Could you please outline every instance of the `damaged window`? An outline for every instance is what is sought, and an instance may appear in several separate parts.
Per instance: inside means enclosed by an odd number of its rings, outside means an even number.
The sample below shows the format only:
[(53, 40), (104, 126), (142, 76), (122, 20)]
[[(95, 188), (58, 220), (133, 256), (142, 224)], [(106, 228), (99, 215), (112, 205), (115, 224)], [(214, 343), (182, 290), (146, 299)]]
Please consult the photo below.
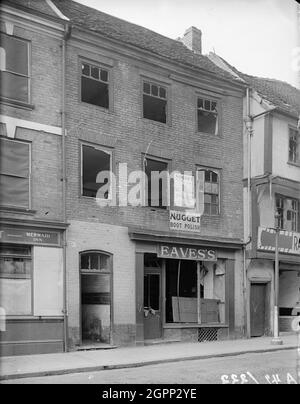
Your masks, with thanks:
[(283, 197), (285, 196), (276, 195), (276, 210), (279, 215), (278, 220), (278, 225), (280, 229), (288, 231), (299, 231), (299, 200)]
[(202, 263), (200, 264), (195, 261), (181, 260), (166, 260), (166, 323), (189, 323), (208, 324), (225, 323), (225, 263), (219, 259), (217, 263)]
[(289, 162), (297, 164), (300, 163), (299, 146), (299, 132), (295, 129), (290, 128), (289, 133)]
[(217, 102), (215, 101), (202, 98), (198, 98), (197, 105), (198, 130), (200, 132), (217, 135), (218, 131), (218, 121)]
[(169, 180), (168, 175), (168, 163), (162, 161), (145, 158), (144, 161), (144, 167), (148, 182), (148, 188), (147, 192), (148, 202), (148, 206), (153, 207), (158, 207), (164, 209), (166, 209), (168, 205)]
[(13, 101), (28, 103), (29, 101), (29, 83), (30, 79), (29, 74), (29, 42), (18, 38), (6, 35), (1, 33), (0, 40), (0, 94), (2, 98)]
[(1, 205), (30, 209), (30, 144), (5, 138), (0, 138), (0, 201)]
[(219, 174), (217, 171), (206, 169), (199, 169), (197, 173), (203, 173), (204, 183), (204, 189), (199, 190), (202, 194), (204, 191), (204, 214), (209, 215), (219, 215), (220, 211), (220, 200), (219, 191), (220, 187), (219, 180)]
[(162, 86), (148, 82), (143, 82), (143, 117), (152, 120), (157, 121), (162, 123), (166, 123), (167, 119), (167, 89)]
[(103, 199), (109, 199), (110, 195), (110, 191), (109, 176), (102, 182), (97, 182), (97, 178), (98, 174), (105, 172), (111, 172), (111, 152), (94, 147), (86, 145), (82, 145), (82, 195), (89, 197), (94, 197), (101, 195), (99, 194), (97, 195), (99, 189), (103, 187), (104, 191), (103, 195)]
[(87, 63), (82, 63), (81, 84), (81, 101), (108, 109), (109, 107), (109, 71), (101, 67), (92, 65)]

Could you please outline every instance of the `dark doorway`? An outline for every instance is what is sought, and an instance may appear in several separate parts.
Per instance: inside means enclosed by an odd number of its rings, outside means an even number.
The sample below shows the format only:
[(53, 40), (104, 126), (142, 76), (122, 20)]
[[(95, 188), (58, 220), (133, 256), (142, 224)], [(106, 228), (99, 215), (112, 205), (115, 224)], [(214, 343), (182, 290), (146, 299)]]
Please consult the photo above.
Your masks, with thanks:
[(267, 285), (262, 283), (251, 283), (250, 307), (251, 334), (251, 337), (260, 337), (266, 334), (266, 297)]
[(161, 307), (161, 276), (160, 271), (156, 268), (151, 269), (147, 268), (144, 273), (144, 339), (160, 339), (162, 336)]

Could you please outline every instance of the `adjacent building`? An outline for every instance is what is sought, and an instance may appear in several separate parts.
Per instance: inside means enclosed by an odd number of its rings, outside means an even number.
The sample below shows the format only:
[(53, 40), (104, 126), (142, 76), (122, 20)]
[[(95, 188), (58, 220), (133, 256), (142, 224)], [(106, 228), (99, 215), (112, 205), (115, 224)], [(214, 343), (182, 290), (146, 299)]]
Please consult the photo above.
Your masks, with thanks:
[(280, 331), (291, 331), (291, 322), (300, 311), (300, 182), (300, 127), (300, 91), (287, 83), (278, 80), (255, 77), (241, 73), (215, 54), (210, 54), (210, 58), (220, 67), (232, 72), (234, 77), (239, 77), (249, 86), (244, 102), (244, 119), (245, 123), (244, 142), (244, 186), (245, 238), (247, 245), (247, 259), (245, 267), (245, 310), (247, 321), (247, 336), (252, 337), (273, 334), (275, 238), (276, 229), (280, 230), (279, 237), (279, 323)]

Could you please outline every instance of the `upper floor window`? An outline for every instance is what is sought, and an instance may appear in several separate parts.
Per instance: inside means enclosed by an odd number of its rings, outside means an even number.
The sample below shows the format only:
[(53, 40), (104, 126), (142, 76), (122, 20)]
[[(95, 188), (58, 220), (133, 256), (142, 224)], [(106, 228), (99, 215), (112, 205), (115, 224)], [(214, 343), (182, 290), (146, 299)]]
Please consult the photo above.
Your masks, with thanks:
[(81, 66), (81, 101), (108, 109), (109, 107), (109, 72), (107, 69), (84, 62), (83, 62)]
[(108, 184), (109, 180), (107, 179), (102, 182), (98, 182), (97, 178), (99, 173), (106, 172), (111, 172), (112, 166), (112, 152), (107, 150), (92, 146), (88, 145), (82, 145), (82, 196), (92, 197), (96, 198), (99, 189), (106, 186), (106, 191), (104, 191), (102, 199), (109, 199), (110, 195), (110, 184)]
[(148, 206), (152, 207), (156, 207), (166, 209), (169, 204), (169, 190), (168, 163), (163, 161), (145, 158), (144, 163), (144, 167), (148, 182), (148, 188), (147, 192), (148, 200)]
[(0, 201), (1, 205), (23, 208), (30, 208), (30, 144), (24, 142), (12, 140), (7, 138), (0, 138)]
[(143, 83), (143, 117), (152, 120), (163, 123), (167, 123), (167, 89), (163, 86), (145, 81)]
[(299, 231), (299, 200), (291, 198), (287, 198), (278, 194), (276, 197), (276, 209), (279, 215), (278, 224), (279, 228), (284, 230), (291, 231)]
[(291, 128), (289, 130), (289, 162), (298, 164), (299, 162), (300, 164), (299, 141), (300, 136), (298, 130)]
[(25, 40), (1, 33), (0, 38), (0, 83), (1, 81), (0, 90), (1, 98), (5, 100), (19, 102), (28, 104), (30, 99), (30, 80), (29, 57), (29, 42)]
[[(209, 215), (220, 215), (220, 187), (219, 172), (215, 170), (205, 169), (199, 168), (197, 175), (197, 180), (200, 181), (200, 173), (203, 173), (203, 178), (200, 182), (204, 184), (204, 214)], [(203, 189), (198, 190), (203, 194)]]
[(202, 98), (198, 98), (197, 103), (197, 111), (198, 131), (201, 132), (216, 135), (218, 132), (218, 121), (217, 102), (212, 100)]

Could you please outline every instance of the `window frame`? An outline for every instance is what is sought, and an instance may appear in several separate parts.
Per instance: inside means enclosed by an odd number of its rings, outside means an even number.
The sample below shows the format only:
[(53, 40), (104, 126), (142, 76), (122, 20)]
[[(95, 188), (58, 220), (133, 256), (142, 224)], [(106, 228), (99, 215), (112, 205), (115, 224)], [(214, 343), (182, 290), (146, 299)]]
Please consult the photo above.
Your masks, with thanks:
[[(171, 182), (169, 177), (168, 192), (169, 190), (169, 206), (164, 207), (156, 206), (151, 206), (147, 203), (149, 203), (148, 186), (148, 180), (147, 183), (147, 192), (144, 192), (144, 207), (149, 208), (152, 210), (158, 210), (163, 212), (167, 212), (170, 210), (171, 206)], [(145, 166), (145, 161), (148, 159), (157, 162), (163, 163), (167, 165), (167, 170), (169, 174), (172, 169), (170, 160), (143, 153), (142, 156), (142, 170), (146, 175)]]
[[(97, 150), (110, 154), (110, 170), (111, 174), (114, 174), (114, 163), (113, 158), (114, 154), (114, 150), (105, 146), (97, 145), (84, 141), (80, 141), (79, 148), (80, 146), (80, 192), (79, 194), (80, 198), (87, 198), (93, 200), (97, 199), (95, 198), (97, 197), (87, 196), (83, 195), (83, 148), (84, 146), (91, 147)], [(110, 189), (109, 196), (106, 200), (101, 198), (101, 200), (108, 202), (112, 201), (113, 197), (113, 183), (111, 179), (111, 185)]]
[[(113, 80), (113, 66), (99, 61), (91, 60), (87, 58), (83, 57), (79, 57), (78, 64), (78, 84), (79, 82), (78, 89), (78, 97), (79, 103), (87, 106), (94, 107), (103, 112), (113, 112), (113, 90), (112, 86)], [(94, 67), (108, 71), (108, 79), (107, 83), (108, 87), (108, 108), (87, 102), (82, 100), (82, 64), (87, 64)], [(91, 80), (100, 81), (98, 82), (104, 83), (104, 81), (98, 80), (90, 77)], [(86, 77), (88, 76), (83, 76)]]
[[(300, 166), (300, 130), (293, 126), (289, 126), (288, 129), (288, 164), (299, 166)], [(291, 160), (290, 157), (290, 146), (292, 131), (296, 136), (296, 161)]]
[(27, 44), (28, 68), (28, 76), (18, 73), (13, 72), (9, 70), (4, 70), (9, 73), (10, 73), (19, 77), (23, 77), (27, 78), (28, 86), (28, 92), (27, 101), (16, 100), (16, 99), (5, 97), (1, 95), (0, 96), (0, 102), (10, 104), (12, 104), (17, 107), (19, 106), (22, 107), (28, 107), (32, 109), (31, 101), (32, 93), (31, 87), (32, 75), (32, 44), (30, 40), (14, 35), (10, 35), (2, 31), (0, 31), (0, 35), (4, 35), (8, 37)]
[[(7, 205), (2, 205), (0, 201), (0, 209), (2, 208), (6, 208), (19, 209), (28, 211), (32, 209), (32, 143), (30, 142), (18, 139), (12, 139), (7, 137), (1, 136), (0, 135), (0, 139), (2, 139), (16, 143), (22, 143), (28, 145), (28, 171), (29, 171), (28, 175), (28, 206), (20, 206), (11, 204)], [(27, 177), (21, 177), (10, 174), (6, 174), (1, 172), (1, 167), (0, 169), (0, 175), (5, 175), (9, 177), (20, 178), (27, 178)]]
[[(156, 78), (143, 75), (141, 77), (140, 84), (140, 88), (141, 110), (141, 115), (142, 119), (164, 127), (169, 126), (171, 126), (171, 105), (170, 107), (171, 99), (171, 83), (165, 82)], [(166, 91), (166, 122), (162, 122), (150, 119), (151, 118), (144, 117), (144, 95), (150, 95), (144, 93), (144, 84), (145, 82), (150, 84), (150, 86), (153, 85), (164, 88)], [(163, 99), (158, 97), (153, 96), (154, 98)]]
[[(207, 171), (215, 173), (218, 177), (218, 204), (213, 204), (214, 206), (218, 206), (218, 214), (211, 214), (205, 213), (205, 199), (204, 202), (204, 207), (203, 216), (208, 217), (220, 217), (221, 215), (221, 184), (222, 178), (221, 173), (221, 169), (217, 168), (200, 166), (196, 166), (196, 176), (195, 180), (198, 181), (198, 172), (201, 171)], [(204, 199), (205, 197), (205, 184), (206, 182), (204, 177), (204, 179)], [(197, 190), (198, 189), (197, 184), (198, 186), (197, 182), (196, 185), (195, 189)], [(197, 193), (196, 198), (198, 201), (198, 195)], [(208, 194), (211, 195), (216, 195), (214, 194)], [(212, 205), (211, 203), (210, 206)]]
[(29, 245), (18, 244), (18, 245), (14, 244), (5, 243), (1, 244), (6, 247), (22, 248), (21, 247), (31, 250), (30, 251), (29, 255), (21, 254), (20, 255), (11, 253), (12, 254), (3, 254), (1, 247), (0, 250), (0, 258), (22, 258), (30, 262), (30, 278), (28, 277), (17, 277), (17, 276), (10, 278), (3, 276), (0, 273), (0, 279), (30, 279), (31, 281), (31, 294), (30, 298), (31, 302), (31, 312), (26, 314), (7, 314), (6, 316), (7, 318), (28, 317), (33, 317), (34, 315), (34, 276), (33, 253), (33, 246)]
[[(281, 230), (293, 232), (299, 232), (300, 230), (300, 199), (283, 195), (279, 193), (275, 194), (274, 210), (274, 214), (275, 226), (277, 225), (276, 220), (275, 214), (278, 212), (277, 201), (278, 199), (282, 201), (283, 201), (283, 206), (279, 209), (282, 210), (282, 215), (280, 215), (280, 223), (278, 223)], [(285, 216), (286, 213), (286, 216), (288, 211), (292, 211), (292, 212), (296, 213), (295, 218), (296, 218), (295, 225), (296, 229), (294, 230), (289, 230), (285, 228), (285, 227), (287, 220)], [(297, 204), (297, 209), (296, 211), (288, 209), (285, 208), (285, 201), (288, 200), (295, 201)], [(288, 221), (291, 222), (293, 221)], [(281, 224), (282, 221), (282, 226)]]
[[(208, 136), (212, 136), (216, 138), (218, 137), (222, 137), (222, 121), (221, 123), (222, 117), (222, 98), (217, 96), (218, 95), (214, 94), (203, 92), (197, 92), (195, 95), (195, 113), (196, 129), (196, 133), (199, 134)], [(217, 111), (216, 129), (215, 134), (210, 133), (201, 131), (199, 130), (198, 115), (198, 99), (201, 99), (216, 103)]]

